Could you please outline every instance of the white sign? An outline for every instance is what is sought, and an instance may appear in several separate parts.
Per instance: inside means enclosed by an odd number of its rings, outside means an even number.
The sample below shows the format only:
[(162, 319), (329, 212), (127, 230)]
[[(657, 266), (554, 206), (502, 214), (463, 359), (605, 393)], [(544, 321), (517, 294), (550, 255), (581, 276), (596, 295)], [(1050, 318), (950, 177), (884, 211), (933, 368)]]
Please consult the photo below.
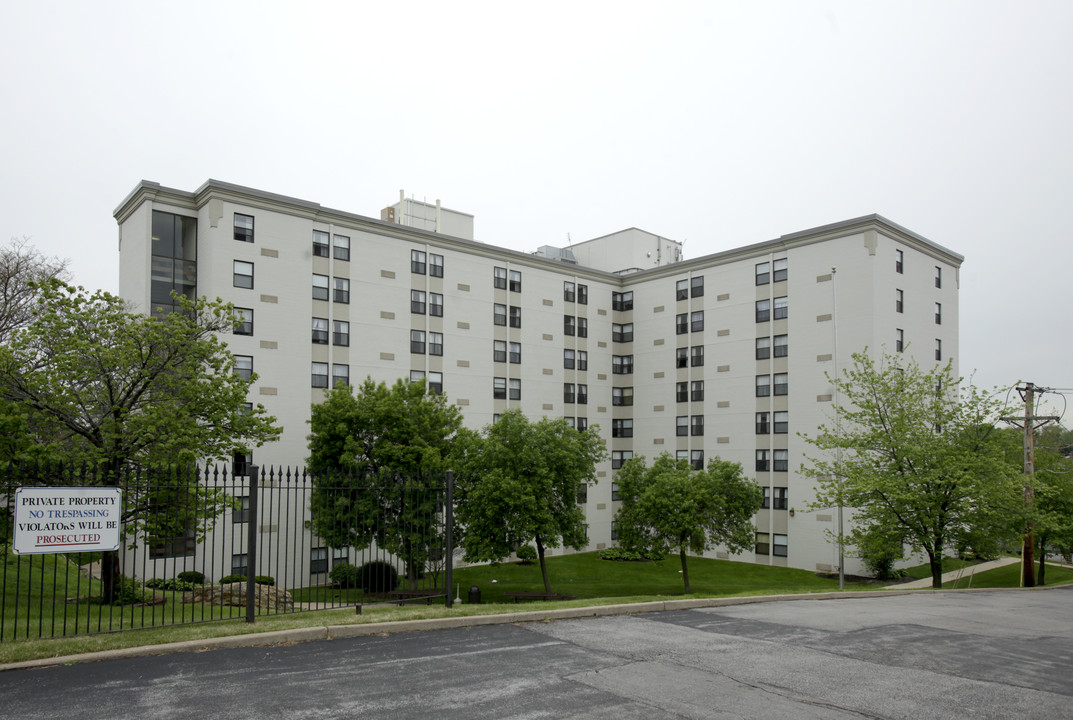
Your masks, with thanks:
[(120, 521), (122, 509), (122, 496), (119, 487), (19, 487), (15, 493), (14, 552), (18, 554), (106, 551), (116, 551), (120, 545)]

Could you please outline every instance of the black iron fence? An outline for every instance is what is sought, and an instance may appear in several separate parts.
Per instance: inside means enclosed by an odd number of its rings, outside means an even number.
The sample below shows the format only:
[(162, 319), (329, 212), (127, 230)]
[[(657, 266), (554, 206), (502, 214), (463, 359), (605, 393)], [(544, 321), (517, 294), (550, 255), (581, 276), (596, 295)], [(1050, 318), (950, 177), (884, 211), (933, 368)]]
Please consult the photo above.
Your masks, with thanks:
[[(451, 475), (414, 477), (384, 471), (321, 477), (288, 468), (250, 468), (236, 475), (227, 468), (128, 468), (110, 473), (102, 469), (23, 465), (0, 469), (0, 506), (6, 518), (0, 530), (5, 562), (0, 573), (0, 641), (91, 633), (241, 618), (251, 622), (262, 616), (346, 607), (360, 608), (367, 603), (452, 602), (453, 504)], [(114, 552), (16, 553), (16, 533), (32, 531), (26, 523), (17, 528), (14, 500), (18, 487), (119, 487), (122, 505), (121, 548)]]

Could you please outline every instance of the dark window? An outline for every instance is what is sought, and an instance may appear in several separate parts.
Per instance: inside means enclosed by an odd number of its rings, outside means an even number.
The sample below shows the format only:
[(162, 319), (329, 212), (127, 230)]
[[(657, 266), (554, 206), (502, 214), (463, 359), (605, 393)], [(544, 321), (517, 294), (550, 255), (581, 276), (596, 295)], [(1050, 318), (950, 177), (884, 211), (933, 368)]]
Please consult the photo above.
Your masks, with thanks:
[(333, 321), (333, 344), (337, 346), (349, 346), (349, 321)]
[(904, 305), (904, 294), (902, 289), (896, 289), (896, 302), (895, 304), (897, 313), (902, 313)]
[(575, 369), (575, 351), (571, 349), (564, 349), (564, 369)]
[(942, 343), (941, 339), (935, 339), (935, 361), (942, 361)]
[(495, 377), (493, 380), (493, 399), (506, 399), (506, 378), (502, 377)]
[(770, 555), (770, 537), (769, 533), (756, 532), (755, 551), (757, 555)]
[(575, 385), (572, 383), (564, 383), (564, 403), (570, 404), (575, 403), (576, 394), (575, 393)]
[(770, 395), (770, 375), (758, 375), (756, 378), (756, 397), (765, 397)]
[(252, 454), (248, 453), (234, 452), (232, 459), (232, 473), (233, 477), (248, 477), (250, 473), (252, 465)]
[(430, 316), (443, 317), (443, 295), (439, 293), (429, 293), (429, 303), (428, 310)]
[(332, 549), (332, 568), (344, 563), (349, 564), (349, 554), (347, 548)]
[(903, 329), (898, 328), (896, 331), (896, 339), (895, 348), (897, 352), (902, 352), (904, 349), (904, 333)]
[(327, 301), (329, 298), (329, 280), (328, 276), (324, 275), (313, 274), (312, 279), (312, 298), (316, 300), (322, 300)]
[(770, 433), (770, 425), (769, 420), (770, 414), (767, 412), (758, 412), (756, 415), (756, 428), (755, 433), (759, 435), (765, 435)]
[(411, 272), (415, 274), (426, 274), (426, 255), (425, 251), (413, 250), (411, 252)]
[(564, 315), (564, 335), (573, 336), (576, 334), (576, 324), (575, 317), (570, 315)]
[(580, 371), (587, 371), (587, 351), (582, 351), (578, 350), (577, 353), (577, 369)]
[(612, 309), (618, 311), (629, 311), (633, 309), (633, 292), (612, 292)]
[(784, 296), (782, 297), (776, 297), (774, 300), (774, 319), (784, 319), (788, 317), (788, 298)]
[(521, 344), (517, 342), (509, 342), (509, 359), (512, 364), (521, 364)]
[(633, 437), (633, 419), (614, 419), (612, 422), (612, 437), (625, 438)]
[[(587, 404), (588, 392), (587, 384), (578, 384), (577, 389), (577, 404)], [(585, 429), (579, 424), (579, 425), (578, 429)], [(583, 419), (582, 418), (578, 418), (579, 422)], [(587, 420), (585, 425), (587, 428)]]
[(703, 462), (703, 450), (692, 450), (690, 453), (690, 460), (693, 471), (700, 471), (704, 469)]
[(502, 304), (493, 304), (494, 316), (494, 324), (498, 326), (506, 326), (507, 322), (507, 306)]
[(328, 572), (329, 568), (328, 547), (311, 548), (310, 555), (310, 574), (324, 573)]
[(324, 257), (326, 258), (330, 256), (329, 243), (329, 235), (327, 232), (314, 230), (312, 234), (312, 249), (314, 257)]
[(522, 276), (520, 271), (511, 270), (509, 273), (509, 283), (508, 287), (511, 292), (516, 292), (520, 293), (522, 288)]
[(153, 210), (152, 219), (151, 301), (154, 314), (168, 313), (179, 309), (172, 297), (172, 292), (192, 300), (197, 296), (197, 219)]
[(695, 402), (704, 401), (704, 380), (696, 380), (691, 382), (691, 400)]
[(443, 334), (436, 332), (429, 332), (429, 355), (436, 356), (443, 356)]
[(576, 302), (576, 288), (575, 283), (568, 281), (564, 281), (564, 302)]
[(633, 406), (633, 387), (614, 387), (612, 390), (612, 406)]
[(691, 436), (704, 436), (704, 415), (693, 415), (691, 418)]
[(776, 449), (773, 455), (773, 470), (777, 472), (788, 472), (788, 450)]
[(418, 330), (411, 330), (411, 353), (416, 354), (425, 354), (425, 332)]
[(771, 500), (771, 489), (768, 487), (762, 487), (762, 500), (761, 509), (769, 509)]
[(896, 248), (895, 252), (896, 260), (895, 267), (897, 273), (903, 273), (904, 264), (904, 254), (902, 250)]
[(234, 327), (233, 334), (240, 335), (253, 335), (254, 331), (253, 326), (254, 317), (252, 309), (235, 307), (234, 310), (234, 316), (237, 323)]
[(676, 416), (676, 436), (682, 437), (683, 436), (688, 436), (689, 419), (688, 416)]
[(776, 373), (774, 376), (774, 395), (778, 396), (787, 395), (788, 393), (788, 373)]
[(444, 276), (444, 258), (442, 255), (434, 254), (429, 254), (429, 276), (443, 278)]
[(686, 279), (676, 281), (676, 301), (686, 300), (689, 296), (689, 281)]
[(411, 312), (415, 314), (425, 314), (426, 310), (426, 292), (419, 290), (411, 290)]
[(498, 267), (494, 267), (494, 287), (497, 289), (507, 289), (507, 272), (506, 268)]
[(690, 320), (691, 332), (699, 332), (704, 330), (704, 311), (695, 311), (691, 313)]
[(769, 359), (771, 350), (771, 341), (770, 337), (760, 337), (756, 339), (755, 346), (755, 356), (757, 360)]
[(942, 307), (941, 303), (935, 303), (935, 324), (940, 325), (942, 324)]
[(691, 366), (696, 367), (704, 365), (704, 347), (699, 345), (691, 347)]
[(576, 429), (580, 432), (584, 432), (588, 427), (588, 422), (587, 417), (578, 416), (576, 423)]
[(755, 304), (755, 317), (757, 323), (770, 321), (770, 300), (758, 300)]
[(935, 288), (942, 288), (942, 268), (939, 266), (935, 266)]
[(788, 537), (784, 534), (772, 534), (772, 555), (778, 557), (787, 557), (788, 553)]
[(442, 372), (429, 372), (427, 387), (431, 393), (439, 395), (443, 393), (443, 377)]
[(510, 327), (519, 328), (521, 327), (521, 307), (511, 306), (509, 308), (509, 323)]
[(688, 387), (688, 381), (676, 382), (676, 402), (686, 402), (689, 400)]
[(755, 470), (759, 472), (765, 472), (770, 470), (770, 451), (766, 450), (767, 449), (761, 450), (757, 449), (755, 455)]
[(350, 280), (346, 278), (335, 277), (333, 280), (334, 284), (334, 301), (337, 303), (341, 303), (345, 304), (349, 303), (350, 295)]
[(776, 411), (774, 414), (774, 433), (779, 434), (788, 434), (788, 411)]
[[(249, 521), (250, 507), (249, 496), (238, 496), (235, 498), (237, 505), (232, 512), (232, 519), (234, 523), (245, 523)], [(243, 460), (246, 458), (243, 454)], [(238, 453), (235, 457), (237, 460)]]
[(249, 215), (234, 213), (234, 239), (238, 241), (253, 243), (254, 241), (254, 217)]
[(243, 379), (248, 380), (253, 376), (253, 357), (246, 355), (234, 355), (235, 361), (234, 373)]
[(773, 509), (780, 510), (784, 510), (788, 509), (788, 489), (784, 487), (776, 487), (774, 491)]
[(773, 261), (773, 281), (775, 282), (786, 281), (788, 276), (788, 260), (784, 258), (782, 259), (777, 259)]
[(688, 316), (686, 313), (676, 314), (676, 334), (684, 334), (688, 333), (689, 326), (688, 325)]
[(244, 576), (247, 575), (247, 554), (244, 553), (240, 554), (232, 554), (232, 563), (231, 574), (235, 574)]
[(312, 369), (311, 374), (311, 386), (317, 388), (328, 388), (328, 363), (314, 362), (311, 365)]
[(581, 317), (577, 317), (577, 336), (583, 338), (587, 338), (587, 318)]
[(586, 305), (588, 299), (587, 286), (582, 284), (577, 284), (577, 303), (579, 304)]
[(507, 360), (506, 345), (506, 341), (493, 341), (493, 358), (494, 362), (501, 362), (505, 363)]
[(788, 354), (788, 335), (783, 334), (774, 336), (774, 357), (786, 357)]
[(510, 379), (508, 384), (509, 386), (509, 399), (514, 400), (520, 400), (521, 390), (521, 379)]
[(688, 367), (688, 357), (689, 349), (684, 347), (676, 349), (676, 368), (684, 368)]
[(317, 344), (328, 344), (328, 318), (312, 317), (312, 343)]
[(239, 288), (252, 289), (254, 286), (254, 263), (235, 260), (233, 264), (233, 286)]
[(350, 238), (347, 236), (335, 235), (333, 238), (333, 244), (334, 258), (337, 260), (346, 261), (350, 261)]
[(345, 364), (332, 364), (332, 387), (347, 387), (350, 385), (349, 380), (349, 365)]
[(626, 355), (624, 356), (613, 356), (613, 374), (631, 374), (633, 371), (633, 355)]
[[(612, 451), (612, 469), (620, 469), (625, 462), (633, 458), (633, 451)], [(618, 487), (617, 483), (613, 483), (612, 492), (612, 500), (619, 500)]]
[(770, 265), (767, 261), (763, 263), (756, 264), (755, 269), (755, 284), (758, 286), (768, 284), (770, 281)]
[(704, 276), (696, 276), (691, 278), (690, 286), (691, 297), (700, 297), (704, 295)]
[(626, 324), (612, 324), (612, 338), (613, 342), (633, 342), (633, 323), (628, 323)]

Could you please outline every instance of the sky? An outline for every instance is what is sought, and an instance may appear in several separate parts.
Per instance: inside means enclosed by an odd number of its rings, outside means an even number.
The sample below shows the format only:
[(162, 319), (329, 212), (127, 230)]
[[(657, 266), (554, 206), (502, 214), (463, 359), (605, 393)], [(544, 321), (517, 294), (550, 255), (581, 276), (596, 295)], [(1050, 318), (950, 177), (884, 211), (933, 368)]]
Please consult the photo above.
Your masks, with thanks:
[(76, 284), (118, 291), (117, 227), (112, 212), (143, 178), (190, 192), (211, 177), (374, 217), (405, 194), (474, 215), (477, 240), (525, 252), (637, 227), (683, 242), (688, 259), (875, 212), (966, 257), (960, 276), (960, 370), (979, 386), (1008, 388), (1021, 381), (1073, 390), (1073, 333), (1058, 322), (1069, 295), (1071, 241), (1061, 213), (1073, 203), (1073, 3), (1063, 1), (725, 2), (316, 2), (62, 2), (39, 0), (0, 4), (0, 239), (27, 237), (44, 254), (68, 259)]

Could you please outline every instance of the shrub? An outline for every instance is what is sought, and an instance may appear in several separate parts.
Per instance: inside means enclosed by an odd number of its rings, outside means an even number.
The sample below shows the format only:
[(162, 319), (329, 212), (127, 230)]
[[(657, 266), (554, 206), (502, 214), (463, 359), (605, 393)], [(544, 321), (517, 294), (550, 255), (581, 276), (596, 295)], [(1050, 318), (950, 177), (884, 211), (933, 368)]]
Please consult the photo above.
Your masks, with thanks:
[[(247, 576), (240, 574), (232, 574), (220, 579), (219, 584), (227, 584), (237, 582), (247, 582)], [(257, 584), (272, 586), (274, 586), (275, 582), (273, 577), (258, 575), (254, 579)]]
[(154, 578), (145, 582), (145, 586), (150, 588), (181, 592), (192, 591), (199, 585), (197, 583), (181, 580), (177, 578), (171, 579)]
[(192, 583), (196, 585), (204, 584), (205, 580), (204, 573), (195, 570), (193, 571), (184, 571), (179, 573), (176, 577), (176, 579), (183, 582)]
[(536, 549), (529, 545), (525, 545), (518, 548), (517, 549), (515, 554), (521, 564), (525, 565), (530, 564), (537, 558), (537, 554)]
[(364, 592), (377, 593), (390, 592), (398, 587), (398, 572), (390, 563), (383, 561), (370, 561), (361, 566), (358, 571), (358, 584)]
[[(154, 600), (154, 594), (137, 583), (132, 579), (120, 576), (117, 581), (116, 597), (110, 604), (117, 606), (150, 602)], [(109, 604), (103, 596), (89, 598), (90, 604), (101, 605)]]
[(657, 561), (665, 559), (663, 554), (655, 552), (647, 553), (643, 553), (627, 550), (620, 547), (613, 547), (598, 551), (597, 555), (601, 559), (615, 561), (630, 561), (634, 562), (645, 561)]
[(350, 563), (340, 563), (331, 569), (329, 576), (334, 586), (341, 588), (355, 588), (359, 586), (359, 569)]

